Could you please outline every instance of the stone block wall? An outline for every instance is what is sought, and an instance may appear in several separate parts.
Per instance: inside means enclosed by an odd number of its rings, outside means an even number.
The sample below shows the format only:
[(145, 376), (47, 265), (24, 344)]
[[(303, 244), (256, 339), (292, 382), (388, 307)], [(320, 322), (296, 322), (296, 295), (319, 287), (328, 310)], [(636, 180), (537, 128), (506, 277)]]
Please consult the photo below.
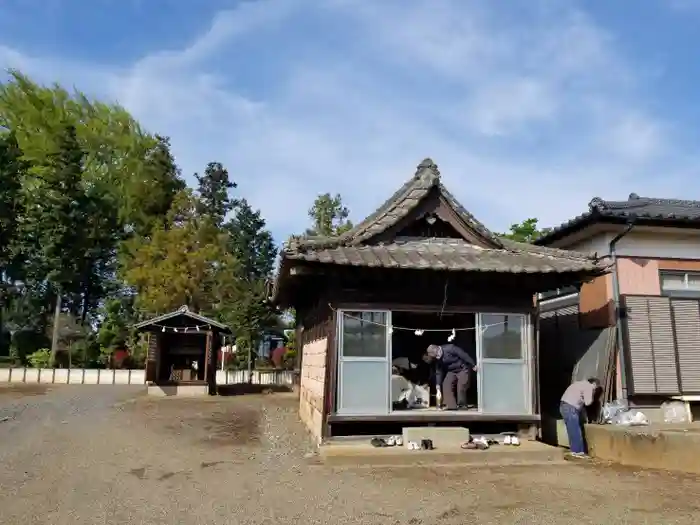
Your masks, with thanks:
[(308, 343), (303, 346), (301, 371), (300, 392), (300, 405), (299, 410), (300, 418), (311, 434), (316, 443), (320, 445), (322, 437), (323, 427), (324, 397), (326, 373), (326, 360), (328, 341), (326, 337)]

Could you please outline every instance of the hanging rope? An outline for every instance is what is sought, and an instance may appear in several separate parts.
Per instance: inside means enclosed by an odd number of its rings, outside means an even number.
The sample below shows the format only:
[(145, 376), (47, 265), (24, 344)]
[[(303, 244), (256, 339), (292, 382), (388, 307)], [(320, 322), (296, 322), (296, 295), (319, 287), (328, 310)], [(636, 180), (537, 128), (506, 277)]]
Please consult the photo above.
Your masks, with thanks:
[[(391, 324), (378, 322), (351, 315), (335, 308), (331, 304), (327, 305), (335, 312), (340, 314), (347, 318), (374, 325), (383, 327), (389, 331), (398, 330), (409, 331), (413, 332), (417, 335), (421, 335), (426, 332), (447, 332), (451, 333), (452, 340), (456, 332), (463, 331), (477, 330), (479, 327), (475, 326), (450, 328), (415, 328), (398, 326)], [(481, 333), (485, 332), (488, 328), (505, 325), (508, 321), (501, 321), (503, 322), (494, 323), (481, 326)]]
[(160, 332), (166, 332), (168, 331), (176, 333), (202, 332), (205, 327), (209, 330), (211, 329), (211, 325), (202, 325), (179, 327), (172, 327), (153, 323), (152, 325), (162, 330)]

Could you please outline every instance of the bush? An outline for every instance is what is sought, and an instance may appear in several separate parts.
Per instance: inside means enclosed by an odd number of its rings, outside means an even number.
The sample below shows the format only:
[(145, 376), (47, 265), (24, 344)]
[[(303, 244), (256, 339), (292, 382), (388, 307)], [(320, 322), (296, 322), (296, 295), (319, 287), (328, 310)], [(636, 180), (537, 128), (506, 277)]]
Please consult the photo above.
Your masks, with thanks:
[(34, 352), (28, 356), (28, 360), (30, 364), (33, 368), (47, 368), (49, 364), (51, 357), (51, 351), (45, 347)]

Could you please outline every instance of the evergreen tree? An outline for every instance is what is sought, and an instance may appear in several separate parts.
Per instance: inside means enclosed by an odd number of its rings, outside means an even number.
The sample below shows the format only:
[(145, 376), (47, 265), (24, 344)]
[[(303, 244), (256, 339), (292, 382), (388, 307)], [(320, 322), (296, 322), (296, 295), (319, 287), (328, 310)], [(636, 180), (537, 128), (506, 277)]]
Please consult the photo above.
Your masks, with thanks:
[(249, 280), (264, 279), (268, 278), (272, 272), (277, 253), (271, 233), (265, 228), (266, 224), (259, 210), (253, 210), (245, 198), (236, 202), (234, 217), (224, 226), (230, 237), (229, 247), (231, 252), (240, 264), (241, 277)]
[[(84, 153), (78, 142), (75, 127), (68, 123), (56, 137), (55, 145), (44, 166), (39, 166), (30, 186), (23, 189), (24, 217), (19, 229), (21, 250), (28, 268), (27, 275), (30, 281), (36, 284), (43, 281), (48, 284), (55, 299), (54, 324), (56, 328), (64, 294), (79, 292), (82, 257), (85, 253), (85, 240), (87, 221), (85, 206), (85, 193), (82, 186), (82, 178)], [(52, 343), (52, 363), (54, 362), (58, 343), (55, 336)]]
[(313, 226), (305, 231), (307, 235), (330, 236), (337, 236), (351, 229), (353, 226), (352, 222), (348, 219), (350, 213), (348, 208), (343, 205), (342, 198), (340, 194), (333, 196), (328, 192), (317, 197), (308, 212), (308, 216), (312, 220)]
[(272, 272), (277, 253), (271, 233), (266, 229), (264, 220), (259, 211), (253, 210), (245, 199), (237, 201), (234, 215), (225, 227), (229, 235), (229, 251), (237, 261), (238, 293), (232, 296), (232, 301), (222, 313), (225, 320), (233, 328), (237, 335), (237, 347), (247, 353), (249, 368), (254, 360), (256, 345), (264, 329), (275, 324), (277, 320), (277, 311), (268, 303), (268, 281)]
[(15, 243), (18, 224), (19, 208), (19, 195), (21, 187), (21, 182), (26, 166), (21, 157), (21, 152), (14, 133), (7, 133), (0, 136), (0, 355), (6, 355), (9, 351), (9, 338), (6, 331), (4, 322), (13, 290), (13, 276), (18, 268), (17, 259), (13, 254), (13, 247)]
[(233, 209), (234, 204), (229, 195), (229, 191), (237, 187), (236, 183), (230, 180), (228, 172), (221, 163), (215, 162), (210, 162), (206, 167), (204, 175), (195, 174), (198, 184), (198, 196), (197, 211), (201, 216), (210, 218), (212, 224), (217, 227), (221, 227), (227, 214)]

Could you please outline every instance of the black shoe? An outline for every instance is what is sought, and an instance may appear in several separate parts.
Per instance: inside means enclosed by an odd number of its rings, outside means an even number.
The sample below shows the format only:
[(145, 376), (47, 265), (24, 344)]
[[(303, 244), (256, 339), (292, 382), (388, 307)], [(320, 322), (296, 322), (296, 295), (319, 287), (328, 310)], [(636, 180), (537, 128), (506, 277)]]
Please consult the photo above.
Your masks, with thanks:
[(428, 439), (425, 439), (421, 440), (421, 449), (424, 450), (434, 450), (434, 448), (432, 440)]
[(387, 447), (389, 446), (387, 442), (384, 439), (376, 437), (371, 440), (371, 445), (378, 448)]
[(465, 410), (469, 410), (469, 406), (467, 405), (458, 405), (457, 410), (461, 410), (461, 411)]

